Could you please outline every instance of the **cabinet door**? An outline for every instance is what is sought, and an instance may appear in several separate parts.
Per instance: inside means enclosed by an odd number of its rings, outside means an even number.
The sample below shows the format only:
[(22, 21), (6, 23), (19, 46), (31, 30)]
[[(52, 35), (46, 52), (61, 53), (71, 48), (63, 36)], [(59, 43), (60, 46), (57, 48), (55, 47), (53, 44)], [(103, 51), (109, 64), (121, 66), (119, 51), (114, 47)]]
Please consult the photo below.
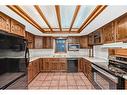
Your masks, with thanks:
[(43, 71), (51, 71), (50, 66), (50, 62), (49, 61), (45, 61), (45, 59), (43, 59)]
[(53, 47), (53, 38), (51, 37), (43, 37), (43, 48), (46, 49), (52, 49)]
[(7, 31), (5, 32), (10, 32), (10, 18), (7, 16), (0, 12), (0, 30)]
[(125, 88), (127, 91), (127, 80), (125, 80)]
[(28, 70), (28, 84), (33, 78), (33, 68), (32, 63), (29, 63)]
[(88, 35), (88, 45), (93, 45), (94, 43), (94, 34), (92, 33)]
[(103, 39), (103, 43), (110, 43), (115, 42), (115, 31), (114, 33), (115, 29), (115, 25), (114, 22), (112, 22), (108, 24), (103, 27), (103, 34), (102, 35)]
[(16, 21), (11, 19), (11, 33), (21, 36), (25, 37), (25, 27)]
[(78, 72), (82, 72), (83, 70), (83, 59), (79, 59), (78, 64)]
[(117, 32), (116, 37), (117, 41), (122, 41), (127, 40), (127, 14), (117, 19), (116, 23), (117, 31), (116, 29)]
[(35, 36), (35, 47), (34, 45), (35, 49), (42, 49), (43, 47), (42, 46), (43, 44), (42, 39), (43, 41), (42, 37), (38, 36)]
[(29, 49), (33, 49), (34, 47), (35, 40), (35, 36), (33, 34), (26, 32), (25, 33), (25, 38), (28, 40), (29, 44), (28, 42), (28, 47)]
[(39, 62), (40, 66), (40, 70), (42, 73), (43, 69), (43, 60), (44, 59), (40, 58), (40, 64)]
[(80, 48), (88, 48), (88, 37), (86, 36), (81, 36), (80, 39)]
[(64, 58), (60, 58), (59, 61), (59, 67), (60, 71), (67, 71), (67, 60)]

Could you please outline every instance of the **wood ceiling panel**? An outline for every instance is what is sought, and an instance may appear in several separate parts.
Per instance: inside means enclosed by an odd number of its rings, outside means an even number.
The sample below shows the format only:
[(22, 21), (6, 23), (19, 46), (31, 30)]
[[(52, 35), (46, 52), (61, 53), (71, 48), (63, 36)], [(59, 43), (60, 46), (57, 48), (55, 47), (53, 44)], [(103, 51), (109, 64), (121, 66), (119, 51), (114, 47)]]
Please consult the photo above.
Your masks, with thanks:
[(61, 32), (62, 32), (61, 21), (60, 8), (60, 6), (58, 5), (55, 6), (57, 16), (59, 27)]
[(38, 5), (36, 5), (34, 6), (37, 11), (45, 22), (48, 26), (49, 27), (51, 32), (53, 32), (53, 31), (47, 19), (46, 18)]
[(43, 5), (45, 6), (40, 5), (40, 8), (43, 13), (48, 21), (51, 27), (54, 28), (59, 28), (59, 25), (57, 20), (57, 16), (55, 10), (55, 6), (53, 5)]
[(11, 9), (13, 11), (24, 19), (32, 25), (42, 32), (45, 32), (43, 28), (36, 22), (25, 12), (18, 6), (14, 5), (7, 5), (7, 7)]
[(77, 16), (80, 9), (80, 6), (78, 5), (75, 10), (74, 15), (72, 20), (71, 25), (69, 29), (69, 33), (70, 32), (74, 23)]
[(107, 6), (108, 5), (98, 5), (93, 11), (87, 18), (81, 26), (77, 32), (79, 32), (80, 33), (87, 25), (99, 15)]

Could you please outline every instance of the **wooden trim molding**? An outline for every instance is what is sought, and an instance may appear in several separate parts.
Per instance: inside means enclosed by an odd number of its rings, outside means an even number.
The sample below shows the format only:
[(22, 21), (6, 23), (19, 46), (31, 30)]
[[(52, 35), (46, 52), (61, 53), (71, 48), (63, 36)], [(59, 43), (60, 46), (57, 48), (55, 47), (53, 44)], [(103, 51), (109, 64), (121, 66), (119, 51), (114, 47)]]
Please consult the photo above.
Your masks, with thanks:
[(25, 11), (18, 6), (16, 5), (7, 5), (8, 9), (9, 8), (13, 11), (24, 19), (36, 28), (40, 31), (43, 32), (45, 32), (43, 28), (29, 16)]
[(79, 34), (90, 22), (92, 22), (104, 9), (108, 6), (106, 5), (98, 5), (88, 17), (81, 26), (78, 31)]
[(48, 26), (49, 27), (51, 32), (53, 32), (53, 31), (48, 21), (41, 10), (39, 6), (40, 5), (34, 5), (34, 7), (42, 18)]
[(55, 5), (55, 8), (57, 17), (60, 30), (62, 33), (61, 21), (60, 9), (59, 5)]
[(77, 5), (76, 9), (75, 10), (74, 15), (72, 20), (71, 25), (69, 29), (69, 33), (70, 32), (72, 28), (76, 18), (80, 9), (80, 5)]

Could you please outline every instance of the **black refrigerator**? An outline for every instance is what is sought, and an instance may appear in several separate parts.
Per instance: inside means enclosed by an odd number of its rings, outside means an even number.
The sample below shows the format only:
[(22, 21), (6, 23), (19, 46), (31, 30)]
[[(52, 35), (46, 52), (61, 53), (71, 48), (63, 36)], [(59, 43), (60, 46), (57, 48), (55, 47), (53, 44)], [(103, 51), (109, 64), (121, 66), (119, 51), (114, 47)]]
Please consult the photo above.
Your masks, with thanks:
[(28, 73), (27, 69), (29, 62), (29, 49), (27, 47), (27, 40), (26, 40), (22, 37), (20, 37), (3, 33), (0, 30), (0, 89), (14, 89), (12, 90), (19, 89), (27, 89), (28, 83)]

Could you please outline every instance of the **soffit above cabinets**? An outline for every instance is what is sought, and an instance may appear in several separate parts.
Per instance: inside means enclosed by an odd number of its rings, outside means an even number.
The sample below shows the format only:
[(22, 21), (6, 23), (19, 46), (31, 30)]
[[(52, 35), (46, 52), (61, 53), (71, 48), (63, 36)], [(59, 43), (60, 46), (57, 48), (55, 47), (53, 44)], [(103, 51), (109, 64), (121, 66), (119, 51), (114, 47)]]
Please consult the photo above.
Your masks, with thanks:
[[(92, 14), (94, 14), (98, 11), (100, 11), (101, 14), (102, 9), (101, 12), (99, 9), (105, 5), (72, 5), (7, 5), (6, 7), (17, 14), (24, 19), (29, 23), (31, 24), (41, 32), (44, 33), (50, 33), (48, 34), (55, 33), (80, 33), (84, 27), (83, 27), (85, 24), (89, 19), (86, 19), (92, 17), (91, 13)], [(94, 19), (96, 17), (95, 15)], [(99, 15), (98, 13), (97, 15)]]

